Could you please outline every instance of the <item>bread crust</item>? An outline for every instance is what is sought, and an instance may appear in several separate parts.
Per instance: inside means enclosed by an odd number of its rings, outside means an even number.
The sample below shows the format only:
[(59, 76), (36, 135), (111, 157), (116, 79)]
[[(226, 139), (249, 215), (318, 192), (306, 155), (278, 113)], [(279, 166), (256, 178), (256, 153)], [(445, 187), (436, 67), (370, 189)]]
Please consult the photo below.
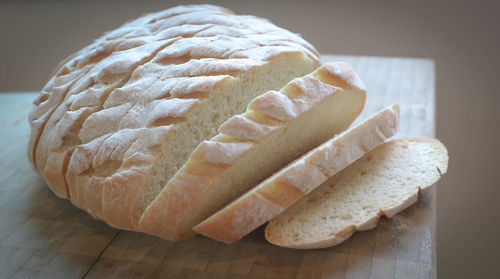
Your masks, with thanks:
[[(210, 5), (190, 5), (176, 7), (163, 11), (145, 15), (103, 35), (87, 47), (70, 56), (59, 65), (37, 99), (29, 118), (31, 133), (28, 150), (28, 156), (36, 171), (46, 180), (48, 185), (58, 196), (71, 199), (74, 204), (90, 213), (97, 219), (103, 219), (111, 225), (119, 228), (136, 229), (138, 218), (136, 210), (145, 194), (144, 189), (155, 169), (155, 165), (161, 155), (162, 148), (174, 139), (179, 124), (185, 122), (196, 108), (203, 106), (206, 99), (222, 88), (236, 87), (242, 75), (286, 57), (312, 66), (320, 64), (319, 55), (313, 46), (298, 36), (263, 19), (251, 16), (237, 16), (227, 9)], [(112, 147), (119, 147), (113, 142), (126, 129), (135, 130), (137, 137), (120, 145), (123, 149), (113, 151)], [(112, 166), (107, 173), (98, 175), (98, 170)], [(105, 150), (109, 151), (105, 157), (93, 158)], [(147, 136), (159, 139), (154, 143), (143, 138)]]
[[(349, 238), (354, 232), (372, 229), (376, 227), (379, 221), (380, 217), (385, 216), (390, 218), (412, 205), (418, 200), (418, 194), (432, 188), (440, 178), (443, 175), (447, 172), (448, 164), (448, 154), (446, 148), (442, 143), (435, 139), (427, 138), (406, 138), (393, 140), (378, 147), (365, 156), (368, 156), (389, 146), (402, 145), (407, 145), (413, 143), (425, 144), (431, 147), (434, 151), (432, 158), (433, 162), (440, 171), (433, 173), (428, 173), (424, 183), (420, 185), (412, 185), (414, 192), (403, 200), (395, 204), (386, 204), (372, 215), (367, 216), (365, 221), (357, 225), (350, 225), (337, 232), (331, 232), (328, 236), (292, 239), (284, 237), (278, 231), (278, 225), (279, 219), (285, 218), (283, 214), (272, 220), (265, 228), (265, 235), (267, 240), (271, 243), (282, 247), (298, 249), (314, 249), (330, 247), (339, 244)], [(336, 177), (342, 180), (342, 171)], [(384, 156), (391, 156), (390, 152)], [(354, 163), (351, 167), (356, 165), (358, 163)]]
[[(222, 177), (227, 174), (231, 167), (238, 160), (244, 157), (247, 151), (277, 131), (282, 131), (290, 121), (322, 101), (327, 96), (349, 92), (345, 94), (359, 94), (363, 95), (359, 112), (364, 104), (365, 90), (363, 85), (350, 66), (344, 63), (338, 62), (325, 64), (307, 76), (293, 80), (279, 92), (270, 91), (253, 100), (244, 114), (232, 117), (221, 126), (219, 132), (225, 131), (209, 141), (204, 141), (195, 149), (186, 163), (168, 183), (146, 210), (139, 221), (139, 230), (171, 240), (178, 240), (190, 237), (195, 234), (191, 228), (197, 224), (190, 219), (194, 211), (200, 210), (199, 205), (203, 198), (218, 181)], [(276, 206), (268, 205), (271, 211), (276, 211)], [(201, 165), (205, 171), (197, 171)], [(350, 121), (347, 126), (355, 119), (356, 115)]]
[[(333, 138), (307, 153), (255, 187), (244, 195), (194, 227), (195, 231), (216, 240), (227, 243), (231, 243), (238, 240), (258, 227), (273, 218), (334, 175), (395, 134), (398, 128), (399, 110), (399, 105), (395, 104), (385, 109), (356, 126)], [(249, 209), (251, 204), (263, 210)], [(264, 208), (275, 209), (267, 213)]]

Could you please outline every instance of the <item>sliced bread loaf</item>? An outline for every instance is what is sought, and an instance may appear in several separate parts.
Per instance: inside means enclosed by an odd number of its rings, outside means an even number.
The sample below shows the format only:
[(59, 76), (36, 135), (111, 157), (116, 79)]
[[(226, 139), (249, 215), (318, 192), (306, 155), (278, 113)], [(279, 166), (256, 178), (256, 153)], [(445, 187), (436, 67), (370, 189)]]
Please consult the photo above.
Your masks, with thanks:
[(265, 230), (266, 239), (273, 244), (284, 247), (303, 249), (322, 248), (333, 246), (342, 242), (348, 238), (356, 231), (367, 230), (376, 227), (379, 219), (382, 215), (390, 217), (410, 206), (417, 201), (418, 193), (429, 189), (447, 172), (448, 162), (447, 150), (443, 144), (435, 139), (423, 138), (396, 139), (378, 147), (327, 181), (315, 190), (268, 223)]
[(217, 127), (230, 116), (243, 111), (249, 101), (266, 91), (279, 89), (292, 79), (309, 73), (320, 65), (319, 56), (313, 47), (299, 36), (276, 26), (267, 20), (251, 16), (239, 16), (226, 9), (209, 5), (196, 5), (177, 7), (140, 17), (105, 35), (63, 62), (36, 101), (29, 119), (32, 129), (28, 154), (31, 162), (58, 196), (70, 198), (73, 203), (115, 227), (134, 230), (144, 210), (178, 169), (185, 163), (189, 155), (202, 140), (215, 136)]
[(210, 140), (204, 141), (194, 150), (187, 162), (167, 184), (147, 209), (141, 218), (139, 224), (139, 230), (171, 240), (183, 239), (194, 235), (193, 226), (204, 220), (216, 211), (290, 162), (348, 127), (362, 110), (365, 100), (365, 90), (359, 78), (346, 63), (329, 63), (322, 66), (310, 74), (293, 80), (278, 92), (270, 91), (256, 98), (249, 104), (246, 113), (232, 117), (219, 127), (219, 134)]
[(398, 127), (399, 105), (395, 104), (385, 109), (354, 127), (331, 139), (312, 150), (270, 177), (210, 217), (194, 227), (195, 231), (216, 240), (227, 243), (231, 243), (238, 240), (255, 229), (259, 226), (275, 217), (308, 193), (334, 175), (395, 134)]

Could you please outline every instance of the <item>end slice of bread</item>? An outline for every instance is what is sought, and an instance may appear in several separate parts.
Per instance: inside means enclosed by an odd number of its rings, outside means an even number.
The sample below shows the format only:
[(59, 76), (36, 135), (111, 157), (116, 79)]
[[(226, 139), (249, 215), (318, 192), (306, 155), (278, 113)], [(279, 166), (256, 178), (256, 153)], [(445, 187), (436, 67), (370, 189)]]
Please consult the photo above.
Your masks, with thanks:
[(192, 228), (222, 207), (306, 152), (346, 129), (360, 113), (364, 105), (366, 93), (363, 84), (349, 65), (340, 62), (325, 64), (310, 74), (293, 80), (279, 91), (269, 91), (252, 100), (244, 114), (233, 116), (219, 127), (219, 134), (210, 140), (204, 141), (195, 149), (186, 163), (167, 184), (146, 210), (139, 221), (139, 229), (144, 232), (156, 235), (171, 240), (185, 239), (195, 234)]
[(379, 219), (382, 215), (390, 217), (405, 209), (417, 201), (418, 193), (429, 189), (447, 172), (448, 162), (448, 155), (445, 146), (436, 139), (424, 138), (397, 139), (381, 145), (327, 181), (303, 199), (269, 222), (265, 230), (266, 239), (273, 244), (284, 247), (302, 249), (324, 248), (336, 245), (346, 240), (356, 231), (368, 230), (376, 227)]
[(399, 104), (394, 104), (354, 127), (331, 139), (304, 155), (267, 179), (254, 188), (195, 227), (195, 231), (216, 240), (227, 243), (231, 243), (240, 239), (264, 223), (272, 219), (334, 175), (395, 134), (398, 128), (399, 110)]

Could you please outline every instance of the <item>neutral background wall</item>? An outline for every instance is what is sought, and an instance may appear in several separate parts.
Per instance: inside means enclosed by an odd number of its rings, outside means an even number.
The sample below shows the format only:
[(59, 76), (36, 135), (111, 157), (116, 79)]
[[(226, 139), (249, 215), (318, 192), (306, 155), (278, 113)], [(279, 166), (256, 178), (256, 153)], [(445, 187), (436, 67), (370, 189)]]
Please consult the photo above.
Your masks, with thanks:
[[(438, 275), (442, 278), (500, 278), (500, 249), (500, 154), (498, 144), (500, 140), (500, 85), (500, 23), (499, 6), (492, 1), (346, 1), (267, 1), (211, 1), (243, 14), (252, 14), (269, 18), (276, 24), (301, 34), (323, 53), (388, 56), (425, 57), (436, 60), (437, 80), (437, 135), (448, 147), (450, 155), (450, 172), (438, 183), (438, 223), (437, 227)], [(37, 90), (43, 86), (54, 67), (66, 56), (84, 46), (105, 31), (117, 27), (126, 20), (147, 12), (163, 9), (175, 5), (180, 1), (41, 1), (0, 1), (0, 91)]]

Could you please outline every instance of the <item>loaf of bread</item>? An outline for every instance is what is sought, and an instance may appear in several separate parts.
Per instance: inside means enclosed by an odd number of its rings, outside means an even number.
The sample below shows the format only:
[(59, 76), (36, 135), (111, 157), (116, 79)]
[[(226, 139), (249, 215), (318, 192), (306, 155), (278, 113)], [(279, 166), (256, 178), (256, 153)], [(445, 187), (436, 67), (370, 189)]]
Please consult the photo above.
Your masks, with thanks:
[(315, 190), (268, 223), (265, 230), (266, 239), (273, 244), (284, 247), (304, 249), (331, 247), (348, 239), (356, 231), (366, 230), (375, 228), (381, 216), (391, 217), (408, 207), (417, 201), (418, 193), (426, 191), (432, 187), (447, 171), (448, 165), (448, 156), (447, 151), (443, 144), (435, 139), (423, 138), (396, 139), (378, 147), (327, 181)]
[(318, 146), (267, 179), (254, 188), (196, 226), (194, 230), (199, 233), (219, 241), (230, 243), (238, 240), (258, 227), (276, 216), (331, 177), (395, 134), (397, 130), (399, 121), (399, 104), (394, 104), (352, 128)]
[(397, 125), (398, 107), (393, 106), (342, 135), (332, 138), (346, 129), (360, 113), (365, 103), (366, 93), (361, 80), (347, 64), (341, 62), (322, 64), (315, 48), (299, 36), (258, 17), (235, 15), (227, 9), (210, 5), (188, 5), (144, 15), (104, 35), (61, 62), (35, 102), (29, 117), (31, 132), (28, 149), (28, 157), (35, 170), (42, 176), (54, 193), (116, 228), (146, 232), (171, 240), (185, 239), (195, 234), (193, 228), (206, 235), (225, 242), (235, 241), (263, 223), (283, 212), (266, 226), (266, 238), (276, 245), (295, 248), (327, 247), (343, 241), (356, 230), (372, 228), (381, 215), (391, 216), (415, 201), (418, 191), (427, 189), (447, 168), (446, 150), (438, 141), (427, 139), (397, 140), (377, 148), (330, 179), (333, 175), (394, 134)]
[(35, 107), (29, 117), (31, 128), (28, 156), (35, 169), (47, 182), (56, 195), (70, 199), (74, 204), (114, 227), (133, 230), (137, 230), (138, 221), (144, 210), (185, 162), (190, 154), (201, 141), (215, 136), (217, 127), (230, 116), (243, 111), (250, 100), (267, 91), (279, 89), (292, 79), (310, 73), (321, 64), (316, 50), (299, 36), (276, 26), (268, 21), (257, 17), (233, 15), (230, 10), (210, 5), (177, 6), (161, 12), (145, 15), (105, 34), (87, 47), (77, 52), (62, 62), (35, 102)]
[(194, 150), (187, 162), (167, 184), (141, 217), (139, 230), (171, 240), (185, 239), (195, 234), (192, 228), (223, 206), (306, 152), (347, 128), (361, 112), (365, 102), (365, 89), (359, 78), (346, 63), (326, 63), (312, 73), (303, 77), (294, 79), (278, 92), (270, 91), (252, 100), (244, 114), (233, 116), (219, 127), (219, 134), (210, 140), (204, 141)]

